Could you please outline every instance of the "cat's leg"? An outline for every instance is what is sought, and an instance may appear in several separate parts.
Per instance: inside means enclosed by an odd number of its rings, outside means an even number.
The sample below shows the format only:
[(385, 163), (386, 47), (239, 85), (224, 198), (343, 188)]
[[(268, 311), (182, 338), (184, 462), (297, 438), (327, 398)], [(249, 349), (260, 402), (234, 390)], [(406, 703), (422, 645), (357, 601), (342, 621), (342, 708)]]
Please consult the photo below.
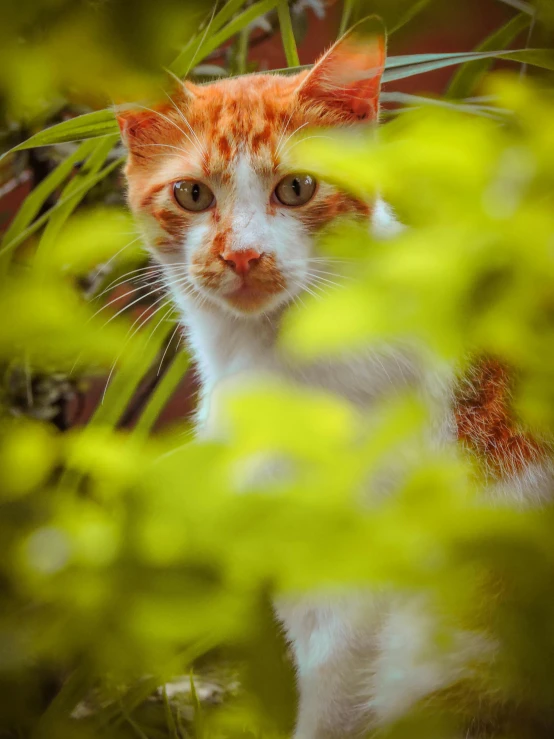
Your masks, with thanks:
[(367, 694), (371, 681), (370, 673), (376, 647), (376, 637), (380, 616), (380, 609), (376, 597), (352, 595), (331, 599), (278, 604), (277, 611), (284, 624), (295, 657), (299, 695), (299, 704), (295, 739), (342, 739), (357, 736), (370, 728), (372, 717), (370, 709), (371, 696)]

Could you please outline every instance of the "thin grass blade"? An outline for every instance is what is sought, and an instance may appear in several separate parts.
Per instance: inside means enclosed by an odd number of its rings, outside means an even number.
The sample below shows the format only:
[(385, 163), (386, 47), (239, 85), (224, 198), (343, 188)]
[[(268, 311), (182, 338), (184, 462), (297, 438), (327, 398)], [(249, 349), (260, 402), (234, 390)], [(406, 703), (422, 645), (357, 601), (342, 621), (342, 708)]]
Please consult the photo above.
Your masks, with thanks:
[[(73, 179), (68, 182), (61, 195), (61, 199), (66, 202), (52, 215), (41, 238), (37, 248), (36, 257), (37, 263), (44, 263), (63, 226), (72, 213), (82, 200), (87, 192), (96, 184), (96, 177), (100, 171), (118, 139), (118, 136), (107, 136), (97, 142), (81, 170)], [(82, 188), (85, 182), (89, 187)]]
[(3, 237), (2, 244), (8, 243), (26, 228), (34, 219), (48, 198), (60, 187), (63, 182), (72, 172), (75, 164), (87, 158), (96, 144), (92, 139), (82, 143), (73, 153), (68, 156), (37, 185), (29, 194), (20, 207)]
[(17, 146), (0, 156), (0, 161), (9, 154), (20, 150), (88, 139), (118, 133), (118, 125), (112, 110), (106, 109), (76, 117), (50, 127), (39, 132)]
[(149, 399), (132, 432), (133, 436), (144, 438), (148, 435), (163, 410), (168, 404), (180, 382), (183, 378), (190, 364), (190, 360), (188, 354), (183, 351), (179, 351), (172, 360), (170, 365), (152, 394)]
[(401, 66), (397, 64), (389, 64), (383, 76), (384, 83), (398, 80), (450, 66), (461, 64), (472, 61), (493, 58), (502, 58), (517, 62), (530, 64), (550, 70), (554, 70), (554, 52), (544, 49), (532, 49), (528, 50), (504, 51), (466, 53), (461, 55), (443, 55), (443, 58), (434, 61)]
[(280, 0), (277, 7), (282, 41), (288, 66), (295, 67), (300, 65), (291, 19), (289, 6), (287, 0)]
[(103, 179), (125, 162), (126, 157), (120, 157), (108, 165), (97, 174), (81, 182), (78, 188), (70, 195), (62, 198), (51, 208), (36, 220), (8, 243), (0, 247), (0, 255), (11, 252), (46, 224), (53, 214), (64, 207), (69, 201), (73, 197), (82, 193), (83, 195)]
[[(485, 106), (477, 104), (472, 104), (468, 102), (461, 102), (446, 100), (442, 98), (433, 98), (405, 93), (395, 92), (390, 93), (384, 92), (380, 95), (382, 103), (393, 103), (402, 105), (408, 108), (427, 106), (441, 107), (446, 109), (492, 118), (501, 119), (508, 111), (492, 106)], [(394, 114), (399, 111), (395, 110), (387, 112)]]
[(103, 403), (99, 404), (89, 423), (91, 427), (105, 426), (113, 428), (117, 423), (124, 412), (140, 384), (168, 339), (168, 325), (166, 321), (160, 321), (155, 327), (146, 345), (142, 342), (138, 341), (131, 350), (127, 361), (116, 371), (112, 380), (106, 391)]
[(260, 16), (274, 9), (279, 0), (259, 0), (234, 18), (218, 32), (212, 34), (198, 47), (191, 45), (188, 53), (183, 52), (171, 66), (171, 71), (179, 77), (185, 76), (190, 69), (244, 28), (254, 21)]
[(499, 0), (503, 3), (520, 11), (531, 15), (535, 15), (535, 10), (534, 6), (530, 3), (523, 0)]
[(192, 668), (189, 673), (191, 696), (191, 700), (193, 708), (193, 721), (196, 739), (203, 739), (204, 735), (204, 725), (202, 705), (201, 704), (197, 693)]
[[(447, 90), (447, 97), (458, 99), (469, 97), (481, 79), (493, 63), (492, 59), (484, 59), (466, 64), (456, 71)], [(477, 47), (476, 51), (488, 51), (492, 49), (502, 49), (511, 43), (520, 33), (531, 25), (533, 17), (528, 14), (522, 13), (513, 18), (489, 36)]]
[(41, 182), (30, 192), (23, 202), (5, 233), (0, 243), (0, 276), (6, 274), (12, 254), (12, 250), (1, 250), (29, 226), (40, 211), (46, 201), (72, 172), (75, 164), (88, 156), (96, 144), (92, 140), (83, 142), (71, 155), (67, 157)]
[[(192, 60), (197, 56), (198, 48), (198, 42), (202, 39), (206, 29), (202, 26), (198, 33), (193, 36), (173, 62), (170, 67), (173, 72), (179, 76), (184, 76), (192, 66)], [(208, 30), (212, 34), (217, 33), (233, 16), (243, 5), (246, 0), (229, 0), (215, 16), (211, 15), (207, 18)]]
[(343, 0), (343, 6), (340, 23), (338, 35), (340, 37), (345, 33), (348, 28), (354, 5), (354, 0)]
[(177, 728), (172, 709), (168, 697), (166, 687), (164, 684), (162, 687), (162, 693), (167, 727), (168, 731), (168, 736), (172, 739), (180, 739)]
[(394, 26), (389, 30), (388, 35), (391, 35), (406, 25), (415, 17), (428, 6), (431, 0), (418, 0), (411, 4), (408, 8), (401, 16)]

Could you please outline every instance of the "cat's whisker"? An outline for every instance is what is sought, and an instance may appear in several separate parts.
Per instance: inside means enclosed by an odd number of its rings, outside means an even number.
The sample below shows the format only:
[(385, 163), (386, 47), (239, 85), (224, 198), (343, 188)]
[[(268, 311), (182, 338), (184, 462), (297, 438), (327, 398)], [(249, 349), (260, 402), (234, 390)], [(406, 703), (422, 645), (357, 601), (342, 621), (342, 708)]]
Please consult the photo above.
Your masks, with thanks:
[(290, 297), (292, 301), (295, 306), (300, 306), (304, 308), (306, 307), (305, 303), (304, 302), (299, 294), (295, 295), (289, 290), (285, 289), (286, 294)]
[(177, 321), (174, 331), (173, 331), (160, 360), (157, 371), (156, 376), (159, 377), (161, 369), (163, 365), (164, 360), (175, 335), (180, 327), (180, 323), (181, 322)]
[(340, 289), (345, 286), (336, 281), (325, 278), (318, 275), (315, 275), (308, 273), (307, 274), (310, 279), (308, 284), (318, 284), (323, 283)]
[(168, 305), (168, 309), (161, 317), (156, 324), (149, 333), (145, 343), (144, 347), (146, 347), (154, 336), (157, 329), (163, 322), (167, 321), (174, 311), (174, 305), (169, 299), (168, 301), (159, 306), (159, 308), (149, 317), (148, 324), (153, 323), (153, 317), (161, 310)]
[(119, 301), (129, 297), (129, 295), (137, 292), (143, 288), (139, 286), (113, 298), (108, 302), (104, 304), (93, 314), (89, 318), (87, 322), (91, 321), (104, 310), (115, 303)]
[[(159, 283), (159, 278), (148, 281), (146, 277), (132, 280), (127, 280), (111, 289), (114, 290), (125, 285), (130, 285), (120, 294), (115, 296), (115, 297), (103, 306), (106, 307), (126, 298), (130, 298), (132, 295), (144, 290), (144, 289), (156, 284)], [(93, 318), (104, 308), (101, 308), (91, 317)]]
[(304, 257), (300, 259), (291, 259), (290, 262), (292, 264), (302, 264), (309, 263), (338, 264), (342, 263), (347, 264), (352, 264), (353, 262), (360, 261), (356, 258), (334, 257)]
[(165, 288), (169, 291), (172, 287), (178, 287), (182, 288), (185, 287), (189, 288), (188, 281), (188, 273), (182, 273), (175, 275), (168, 279), (164, 279), (163, 283)]
[(328, 294), (326, 290), (321, 287), (314, 286), (310, 287), (304, 285), (304, 290), (314, 297), (316, 300), (320, 300)]
[(347, 280), (352, 280), (353, 278), (347, 275), (338, 274), (332, 271), (324, 270), (312, 269), (307, 271), (307, 274), (314, 275), (328, 275), (328, 276), (342, 279)]
[[(117, 302), (126, 298), (133, 294), (144, 290), (144, 285), (139, 284), (135, 287), (126, 291), (122, 294), (116, 296), (106, 303), (103, 304), (88, 320), (92, 320), (105, 309)], [(163, 287), (162, 277), (157, 277), (157, 278), (148, 283), (147, 286), (156, 285)], [(143, 299), (156, 292), (156, 290), (154, 290), (142, 296)], [(129, 307), (135, 303), (132, 303), (125, 307)], [(129, 281), (130, 284), (133, 284), (133, 281)]]
[(313, 295), (319, 299), (327, 296), (331, 291), (325, 286), (312, 283), (304, 283), (303, 288), (309, 292), (311, 290)]
[(99, 298), (104, 293), (118, 286), (117, 283), (126, 282), (130, 282), (136, 279), (136, 280), (148, 277), (156, 272), (160, 272), (160, 268), (151, 267), (138, 267), (137, 269), (133, 269), (126, 272), (113, 278), (111, 282), (107, 284), (103, 291), (94, 297)]
[(276, 155), (280, 149), (281, 143), (294, 114), (298, 108), (298, 102), (293, 105), (292, 109), (286, 121), (286, 122), (281, 131), (280, 134), (276, 149)]
[(350, 258), (340, 257), (320, 257), (322, 258), (311, 257), (305, 261), (312, 262), (337, 263), (341, 263), (350, 264), (353, 262), (360, 261), (354, 257)]
[[(314, 134), (297, 140), (289, 144), (288, 151), (292, 150), (298, 144), (306, 141), (319, 138), (322, 139), (332, 139), (331, 136), (322, 135), (318, 134)], [(287, 143), (290, 139), (290, 135), (287, 141)]]
[[(114, 361), (108, 375), (101, 400), (101, 404), (103, 404), (111, 379), (124, 350), (135, 334), (157, 314), (162, 309), (167, 306), (167, 302), (161, 305), (152, 315), (147, 315), (145, 318), (143, 313), (135, 320), (129, 330), (139, 321), (143, 319), (131, 334), (125, 341), (120, 352)], [(173, 307), (171, 304), (170, 308), (172, 311)], [(155, 329), (160, 324), (158, 323)]]
[[(164, 275), (162, 272), (161, 276), (157, 276), (152, 280), (131, 290), (128, 291), (122, 295), (116, 297), (106, 303), (93, 314), (89, 319), (90, 321), (106, 308), (118, 301), (134, 293), (144, 290), (145, 287), (156, 286), (154, 289), (149, 291), (145, 294), (140, 296), (130, 303), (126, 305), (111, 317), (104, 325), (106, 325), (123, 312), (142, 300), (143, 300), (159, 291), (161, 289), (167, 289), (172, 286), (173, 280), (164, 279)], [(175, 275), (176, 278), (181, 278), (185, 274), (183, 269), (183, 273)], [(143, 279), (148, 280), (149, 274)]]
[[(104, 327), (108, 325), (112, 321), (125, 311), (129, 309), (134, 305), (145, 299), (151, 295), (155, 294), (165, 286), (161, 282), (156, 288), (148, 292), (144, 295), (141, 295), (130, 303), (126, 305), (118, 311), (113, 315), (105, 322)], [(93, 315), (95, 316), (107, 307), (114, 301), (110, 301), (98, 311)]]
[[(276, 151), (276, 155), (283, 151), (286, 146), (292, 137), (297, 133), (303, 128), (309, 124), (309, 122), (306, 122), (299, 126), (291, 133), (288, 136), (279, 147), (280, 148)], [(311, 138), (313, 137), (309, 137), (307, 138)], [(305, 140), (307, 139), (303, 139), (301, 140)]]
[(287, 119), (284, 126), (283, 127), (280, 132), (275, 151), (276, 155), (277, 154), (279, 150), (281, 142), (286, 132), (286, 130), (291, 120), (294, 113), (294, 109), (293, 109)]
[(206, 159), (207, 154), (204, 146), (188, 120), (185, 116), (181, 109), (179, 108), (170, 95), (167, 92), (165, 93), (173, 106), (185, 124), (197, 143), (203, 153), (202, 158)]
[(308, 284), (324, 284), (332, 286), (340, 289), (344, 288), (344, 284), (336, 280), (330, 280), (329, 278), (307, 272), (306, 275)]
[(111, 282), (108, 286), (105, 287), (103, 291), (94, 296), (94, 299), (97, 300), (104, 295), (127, 283), (129, 284), (138, 283), (142, 281), (147, 280), (155, 276), (155, 273), (133, 274), (131, 273), (117, 278)]
[[(108, 268), (111, 263), (123, 252), (128, 248), (141, 239), (141, 235), (137, 236), (134, 233), (135, 237), (134, 239), (126, 244), (122, 247), (106, 261), (98, 265), (98, 274), (101, 276), (102, 272), (109, 271)], [(126, 235), (131, 235), (130, 233)]]
[(314, 298), (319, 299), (321, 296), (313, 291), (309, 285), (305, 283), (299, 283), (298, 286), (302, 288), (301, 289), (314, 297)]

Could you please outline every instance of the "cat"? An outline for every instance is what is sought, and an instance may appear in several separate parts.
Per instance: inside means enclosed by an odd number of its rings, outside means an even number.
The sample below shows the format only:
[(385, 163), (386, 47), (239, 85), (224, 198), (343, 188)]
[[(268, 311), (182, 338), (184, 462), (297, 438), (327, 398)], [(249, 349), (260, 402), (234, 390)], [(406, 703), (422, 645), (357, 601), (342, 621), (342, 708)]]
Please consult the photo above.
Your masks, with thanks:
[[(367, 222), (375, 237), (388, 238), (402, 230), (389, 207), (381, 199), (363, 200), (309, 174), (288, 170), (285, 155), (296, 133), (307, 127), (356, 128), (378, 123), (379, 94), (386, 53), (385, 38), (368, 19), (355, 26), (331, 47), (312, 68), (295, 75), (255, 74), (198, 86), (184, 81), (171, 99), (153, 108), (131, 108), (119, 111), (118, 122), (129, 154), (126, 169), (129, 204), (141, 228), (146, 245), (164, 271), (166, 284), (178, 306), (200, 377), (201, 393), (197, 422), (200, 434), (211, 436), (220, 432), (219, 395), (227, 384), (247, 385), (251, 378), (268, 374), (336, 393), (363, 410), (407, 387), (421, 390), (437, 407), (437, 438), (452, 441), (463, 424), (465, 439), (480, 442), (467, 414), (461, 419), (452, 414), (452, 376), (438, 368), (430, 373), (406, 347), (372, 347), (360, 355), (298, 366), (276, 348), (281, 318), (287, 307), (315, 284), (333, 277), (332, 264), (316, 257), (317, 233), (343, 215)], [(486, 645), (476, 635), (456, 634), (456, 648), (445, 655), (429, 646), (434, 620), (419, 597), (392, 599), (364, 593), (349, 593), (339, 596), (311, 596), (275, 605), (295, 657), (299, 692), (296, 739), (327, 739), (352, 736), (396, 718), (423, 697), (460, 679), (467, 659), (486, 653)], [(537, 462), (538, 472), (527, 487), (548, 487)], [(469, 409), (472, 396), (468, 384), (464, 398)], [(501, 412), (497, 423), (506, 428)]]

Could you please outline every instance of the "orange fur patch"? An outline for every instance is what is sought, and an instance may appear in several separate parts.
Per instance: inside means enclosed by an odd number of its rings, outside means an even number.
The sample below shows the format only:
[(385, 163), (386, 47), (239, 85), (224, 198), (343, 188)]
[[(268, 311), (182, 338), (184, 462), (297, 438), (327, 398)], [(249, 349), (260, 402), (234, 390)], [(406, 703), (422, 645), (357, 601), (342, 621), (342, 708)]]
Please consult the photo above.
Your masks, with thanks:
[(521, 429), (514, 416), (511, 400), (513, 385), (513, 377), (506, 366), (492, 359), (483, 359), (475, 364), (470, 374), (462, 381), (457, 389), (455, 411), (458, 439), (478, 457), (495, 477), (503, 478), (519, 473), (530, 464), (544, 459), (547, 453), (546, 447)]
[(304, 208), (300, 209), (298, 214), (300, 218), (310, 230), (318, 230), (328, 225), (341, 216), (346, 216), (369, 219), (372, 210), (369, 204), (352, 196), (342, 192), (335, 192), (328, 196), (320, 198), (315, 198), (307, 204)]

